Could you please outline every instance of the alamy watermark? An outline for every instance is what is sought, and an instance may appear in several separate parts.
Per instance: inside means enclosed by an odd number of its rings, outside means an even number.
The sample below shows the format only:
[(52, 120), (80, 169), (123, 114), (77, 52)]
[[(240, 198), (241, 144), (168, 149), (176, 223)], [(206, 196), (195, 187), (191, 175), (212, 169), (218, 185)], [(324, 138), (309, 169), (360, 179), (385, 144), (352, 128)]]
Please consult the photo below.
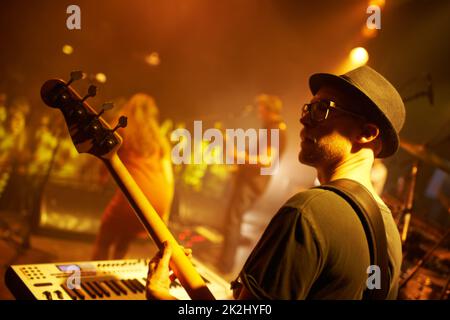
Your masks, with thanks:
[(366, 282), (366, 285), (369, 290), (377, 289), (381, 289), (381, 271), (379, 266), (377, 265), (371, 265), (367, 268), (366, 273), (369, 275)]
[(79, 6), (77, 5), (69, 5), (66, 10), (66, 14), (71, 14), (67, 17), (66, 22), (66, 27), (70, 30), (80, 30), (81, 28), (81, 10)]
[(375, 5), (371, 5), (367, 8), (366, 13), (368, 14), (372, 14), (367, 18), (366, 25), (369, 30), (370, 29), (381, 29), (381, 9), (379, 6)]
[[(171, 142), (179, 142), (172, 148), (171, 157), (173, 164), (247, 164), (260, 165), (260, 175), (271, 175), (275, 173), (279, 166), (279, 129), (226, 129), (224, 134), (219, 129), (209, 128), (203, 132), (203, 128), (202, 121), (194, 121), (194, 130), (193, 139), (189, 130), (182, 128), (177, 129), (172, 132), (170, 138)], [(208, 145), (204, 146), (205, 140)]]
[[(69, 5), (66, 10), (66, 13), (70, 15), (66, 18), (66, 27), (70, 30), (81, 30), (81, 8), (77, 5)], [(367, 18), (366, 25), (368, 29), (381, 29), (381, 8), (377, 5), (371, 5), (367, 7), (366, 13), (371, 15)]]
[[(366, 285), (369, 290), (381, 289), (381, 271), (379, 265), (370, 265), (366, 270), (368, 277), (366, 281)], [(66, 282), (67, 287), (72, 290), (81, 288), (81, 270), (79, 266), (71, 265), (66, 267), (64, 271), (70, 274), (67, 279)]]
[(75, 289), (80, 289), (81, 287), (81, 272), (80, 267), (79, 267), (75, 265), (70, 265), (72, 266), (68, 266), (65, 270), (65, 272), (70, 273), (71, 273), (66, 282), (68, 288), (72, 290)]

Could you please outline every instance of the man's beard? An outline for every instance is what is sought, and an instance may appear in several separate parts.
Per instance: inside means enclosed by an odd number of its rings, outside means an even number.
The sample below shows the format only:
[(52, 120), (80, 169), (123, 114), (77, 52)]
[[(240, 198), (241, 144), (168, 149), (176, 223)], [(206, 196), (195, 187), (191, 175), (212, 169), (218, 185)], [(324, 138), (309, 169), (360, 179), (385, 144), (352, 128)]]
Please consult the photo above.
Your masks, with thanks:
[(336, 162), (340, 157), (340, 152), (332, 143), (325, 141), (315, 139), (313, 140), (307, 140), (302, 142), (300, 150), (298, 156), (298, 160), (303, 164), (311, 166), (316, 168), (321, 167), (326, 167), (332, 163)]
[(314, 166), (314, 165), (319, 159), (319, 154), (317, 146), (317, 140), (315, 139), (313, 140), (308, 140), (302, 141), (298, 157), (299, 162), (306, 165)]

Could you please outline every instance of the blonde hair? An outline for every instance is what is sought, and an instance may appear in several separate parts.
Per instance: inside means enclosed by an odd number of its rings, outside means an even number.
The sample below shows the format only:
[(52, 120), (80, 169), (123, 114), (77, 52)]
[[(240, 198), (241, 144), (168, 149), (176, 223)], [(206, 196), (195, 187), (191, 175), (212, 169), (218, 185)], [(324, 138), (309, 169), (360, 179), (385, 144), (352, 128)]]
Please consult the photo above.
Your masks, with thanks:
[(128, 124), (126, 128), (122, 129), (120, 133), (124, 138), (123, 148), (128, 150), (138, 155), (147, 157), (163, 152), (162, 141), (159, 124), (158, 123), (159, 111), (153, 98), (147, 94), (141, 93), (137, 93), (131, 97), (121, 110), (121, 115), (125, 115), (128, 119)]

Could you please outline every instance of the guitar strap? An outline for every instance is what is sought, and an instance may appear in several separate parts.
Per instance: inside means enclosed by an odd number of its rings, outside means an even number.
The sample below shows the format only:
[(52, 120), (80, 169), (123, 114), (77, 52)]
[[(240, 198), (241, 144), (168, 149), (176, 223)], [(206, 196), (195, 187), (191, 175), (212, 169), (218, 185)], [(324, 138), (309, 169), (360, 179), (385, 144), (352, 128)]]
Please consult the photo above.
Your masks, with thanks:
[(317, 187), (318, 188), (328, 190), (337, 194), (347, 201), (355, 211), (360, 219), (365, 231), (370, 251), (370, 259), (371, 265), (378, 266), (381, 272), (381, 285), (380, 289), (372, 289), (366, 288), (363, 294), (363, 300), (385, 300), (389, 291), (390, 282), (389, 275), (387, 242), (383, 219), (381, 214), (380, 209), (375, 200), (368, 190), (362, 185), (355, 181), (347, 179), (339, 179)]

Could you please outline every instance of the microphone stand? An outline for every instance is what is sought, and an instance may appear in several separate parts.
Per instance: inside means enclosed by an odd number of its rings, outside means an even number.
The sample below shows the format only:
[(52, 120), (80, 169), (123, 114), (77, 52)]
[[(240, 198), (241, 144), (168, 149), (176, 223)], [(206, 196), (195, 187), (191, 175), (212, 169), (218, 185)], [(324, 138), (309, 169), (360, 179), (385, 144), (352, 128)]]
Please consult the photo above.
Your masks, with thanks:
[[(434, 105), (434, 98), (433, 87), (432, 83), (431, 74), (427, 74), (426, 77), (428, 85), (426, 90), (423, 90), (412, 95), (406, 98), (402, 99), (404, 103), (411, 101), (423, 96), (427, 96), (429, 101), (431, 105)], [(418, 78), (414, 78), (413, 80), (417, 79)]]
[(414, 100), (423, 96), (429, 96), (429, 91), (427, 90), (425, 91), (421, 91), (414, 94), (406, 98), (402, 99), (404, 103)]
[(408, 190), (404, 207), (398, 220), (398, 224), (403, 218), (403, 225), (402, 232), (401, 236), (402, 244), (405, 245), (409, 229), (411, 218), (414, 200), (416, 180), (417, 180), (417, 176), (419, 161), (416, 160), (413, 164), (411, 170), (411, 179)]

